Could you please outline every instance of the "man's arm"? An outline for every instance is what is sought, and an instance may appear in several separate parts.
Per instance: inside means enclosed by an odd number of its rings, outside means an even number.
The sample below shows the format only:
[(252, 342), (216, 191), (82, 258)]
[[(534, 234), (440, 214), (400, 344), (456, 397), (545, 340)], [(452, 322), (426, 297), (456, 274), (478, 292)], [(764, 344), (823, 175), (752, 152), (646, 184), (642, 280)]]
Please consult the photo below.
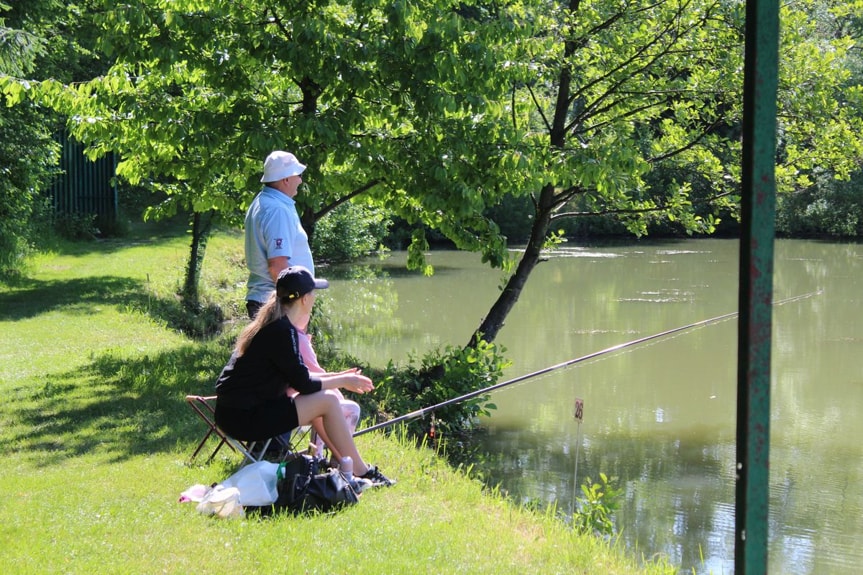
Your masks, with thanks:
[(272, 278), (274, 283), (277, 282), (278, 276), (281, 271), (289, 267), (289, 258), (285, 256), (279, 256), (272, 258), (268, 258), (268, 270)]

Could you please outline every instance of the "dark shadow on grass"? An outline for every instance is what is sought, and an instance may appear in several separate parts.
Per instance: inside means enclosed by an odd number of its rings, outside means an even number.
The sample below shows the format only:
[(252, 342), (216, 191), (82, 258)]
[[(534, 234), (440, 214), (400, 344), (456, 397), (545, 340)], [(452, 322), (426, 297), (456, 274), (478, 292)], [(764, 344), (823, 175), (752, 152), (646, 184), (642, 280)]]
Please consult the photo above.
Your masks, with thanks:
[(0, 320), (13, 321), (31, 318), (59, 309), (68, 314), (91, 314), (100, 307), (115, 306), (144, 313), (180, 332), (196, 338), (211, 337), (220, 333), (223, 319), (222, 310), (215, 304), (193, 310), (185, 309), (180, 298), (159, 298), (148, 294), (145, 283), (130, 278), (110, 276), (95, 276), (67, 280), (45, 281), (29, 279), (19, 281), (16, 290), (0, 293)]
[(111, 462), (122, 461), (134, 456), (169, 451), (178, 446), (190, 454), (207, 429), (184, 401), (185, 394), (213, 394), (215, 381), (230, 352), (225, 344), (188, 344), (180, 348), (131, 360), (106, 354), (84, 367), (44, 380), (36, 380), (9, 391), (11, 401), (0, 403), (0, 420), (6, 423), (8, 441), (0, 449), (0, 453), (30, 455), (37, 466), (60, 465), (65, 460), (93, 452), (103, 453)]
[(92, 313), (93, 306), (117, 305), (140, 306), (148, 301), (142, 283), (129, 278), (110, 276), (99, 276), (56, 281), (22, 280), (16, 290), (0, 294), (0, 320), (8, 320), (12, 321), (30, 318), (59, 309), (69, 313)]

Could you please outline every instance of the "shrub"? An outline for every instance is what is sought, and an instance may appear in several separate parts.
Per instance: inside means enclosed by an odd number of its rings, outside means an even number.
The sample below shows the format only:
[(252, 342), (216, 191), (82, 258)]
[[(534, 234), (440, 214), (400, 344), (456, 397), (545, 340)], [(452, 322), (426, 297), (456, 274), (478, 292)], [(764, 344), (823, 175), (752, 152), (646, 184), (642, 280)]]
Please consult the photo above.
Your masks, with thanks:
[[(412, 361), (407, 367), (398, 367), (391, 362), (382, 373), (373, 377), (376, 382), (376, 391), (365, 399), (364, 409), (369, 413), (377, 413), (379, 420), (386, 420), (455, 399), (495, 384), (499, 379), (508, 362), (503, 356), (505, 350), (481, 339), (476, 348), (456, 348), (448, 345), (443, 351), (435, 350), (425, 354), (418, 366)], [(463, 401), (458, 401), (435, 410), (433, 414), (437, 437), (444, 435), (461, 435), (475, 427), (478, 416), (487, 414), (497, 406), (488, 401), (488, 395), (480, 395)], [(430, 427), (430, 421), (417, 418), (406, 423), (408, 432), (419, 441), (426, 436)]]
[(776, 222), (777, 231), (781, 234), (798, 237), (814, 237), (827, 236), (841, 238), (850, 238), (863, 236), (863, 171), (858, 171), (847, 181), (838, 180), (829, 173), (819, 174), (815, 179), (814, 185), (793, 194), (782, 194), (777, 199)]
[(100, 230), (96, 227), (97, 214), (71, 213), (65, 213), (56, 215), (54, 226), (57, 233), (62, 238), (73, 241), (94, 239), (101, 234)]
[(312, 249), (317, 260), (333, 262), (343, 262), (357, 259), (378, 249), (387, 233), (390, 222), (384, 211), (350, 203), (338, 207), (316, 223), (312, 240)]
[(604, 473), (600, 473), (600, 483), (593, 482), (589, 476), (581, 486), (582, 496), (577, 499), (578, 508), (573, 517), (573, 526), (576, 530), (586, 533), (592, 533), (607, 536), (614, 535), (613, 513), (619, 508), (619, 500), (621, 496), (622, 490), (613, 486), (612, 481)]
[(14, 276), (20, 273), (28, 255), (32, 252), (34, 244), (44, 242), (44, 223), (50, 207), (40, 190), (47, 186), (56, 170), (59, 155), (59, 146), (51, 139), (49, 126), (35, 106), (22, 105), (11, 108), (6, 107), (4, 98), (0, 95), (0, 105), (3, 109), (0, 119), (0, 276)]

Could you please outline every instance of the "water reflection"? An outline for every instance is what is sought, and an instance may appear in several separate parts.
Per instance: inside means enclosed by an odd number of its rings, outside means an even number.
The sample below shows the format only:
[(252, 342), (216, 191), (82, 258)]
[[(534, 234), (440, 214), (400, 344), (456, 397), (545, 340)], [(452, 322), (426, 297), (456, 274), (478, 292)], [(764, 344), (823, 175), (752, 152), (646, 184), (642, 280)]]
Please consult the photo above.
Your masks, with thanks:
[[(571, 509), (574, 490), (585, 477), (616, 476), (625, 493), (616, 521), (625, 545), (643, 555), (665, 554), (686, 573), (733, 573), (734, 484), (737, 321), (732, 319), (619, 351), (501, 390), (492, 397), (499, 408), (486, 423), (488, 432), (478, 447), (485, 475), (521, 500), (555, 502), (560, 510)], [(783, 240), (776, 243), (775, 300), (823, 290), (821, 294), (773, 308), (773, 376), (770, 499), (770, 570), (771, 574), (855, 574), (863, 562), (863, 452), (863, 362), (859, 362), (863, 332), (860, 321), (863, 250), (862, 246)], [(538, 266), (498, 339), (514, 363), (506, 377), (515, 377), (635, 339), (734, 311), (737, 307), (737, 241), (693, 240), (684, 242), (569, 248)], [(371, 279), (337, 280), (330, 291), (333, 305), (359, 305), (358, 313), (345, 312), (341, 335), (346, 350), (373, 363), (399, 362), (443, 344), (464, 344), (498, 293), (500, 273), (482, 266), (477, 255), (435, 251), (429, 256), (438, 273), (430, 279), (413, 274), (389, 275), (373, 260)], [(584, 399), (584, 421), (580, 428), (572, 416), (575, 398)], [(385, 295), (372, 305), (355, 296), (363, 291)], [(401, 269), (400, 253), (386, 264)], [(382, 331), (369, 330), (380, 317)]]

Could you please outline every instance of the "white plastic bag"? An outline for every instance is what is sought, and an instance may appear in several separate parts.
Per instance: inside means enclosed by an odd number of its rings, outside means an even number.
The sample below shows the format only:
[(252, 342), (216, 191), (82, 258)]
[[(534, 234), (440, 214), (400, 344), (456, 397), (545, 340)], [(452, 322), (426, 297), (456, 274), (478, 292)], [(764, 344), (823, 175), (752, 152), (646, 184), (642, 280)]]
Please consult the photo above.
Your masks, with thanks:
[(221, 518), (242, 517), (245, 515), (244, 509), (240, 502), (240, 493), (238, 489), (234, 488), (225, 488), (220, 485), (217, 485), (208, 491), (196, 507), (197, 512), (207, 515), (215, 515)]
[(246, 506), (264, 506), (274, 504), (278, 497), (277, 484), (277, 472), (280, 464), (266, 461), (261, 461), (247, 465), (219, 484), (226, 488), (236, 488), (239, 492), (239, 504)]

